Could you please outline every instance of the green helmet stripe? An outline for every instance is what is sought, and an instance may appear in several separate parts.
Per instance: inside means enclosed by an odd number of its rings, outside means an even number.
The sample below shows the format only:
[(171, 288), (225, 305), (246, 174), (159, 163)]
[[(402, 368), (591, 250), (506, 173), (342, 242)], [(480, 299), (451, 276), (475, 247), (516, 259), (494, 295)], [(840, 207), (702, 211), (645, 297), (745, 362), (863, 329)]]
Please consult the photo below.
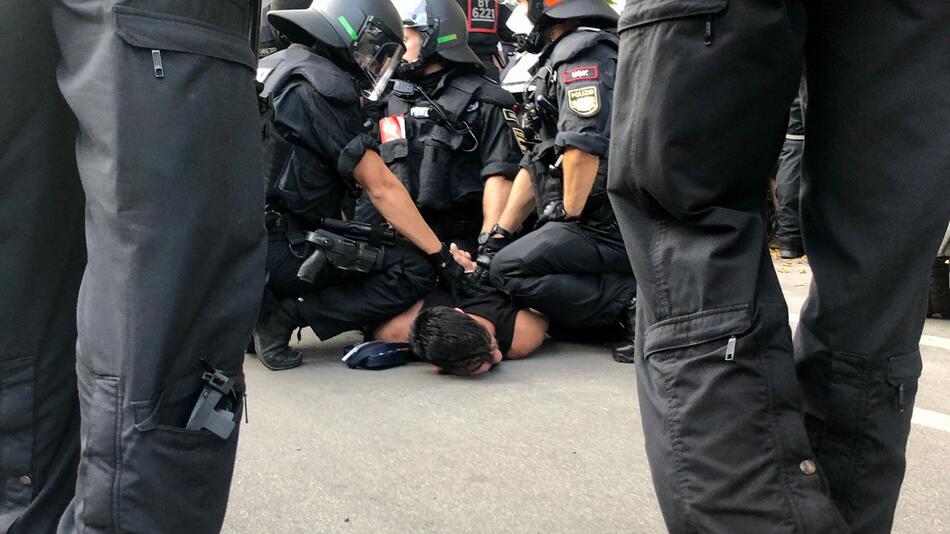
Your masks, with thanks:
[(357, 33), (353, 28), (348, 21), (344, 16), (340, 16), (338, 19), (343, 27), (347, 32), (353, 41), (356, 41), (359, 37)]
[(437, 38), (437, 43), (439, 44), (443, 44), (447, 42), (453, 41), (458, 39), (458, 35), (453, 33), (453, 34), (444, 35)]

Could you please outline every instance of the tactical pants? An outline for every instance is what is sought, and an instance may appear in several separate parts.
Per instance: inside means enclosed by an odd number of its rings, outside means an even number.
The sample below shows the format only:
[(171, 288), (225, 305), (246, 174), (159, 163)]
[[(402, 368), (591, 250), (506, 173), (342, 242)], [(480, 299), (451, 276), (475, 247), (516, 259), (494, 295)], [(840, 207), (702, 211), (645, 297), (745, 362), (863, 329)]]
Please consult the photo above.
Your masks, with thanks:
[(217, 532), (224, 517), (238, 434), (224, 441), (207, 431), (183, 430), (201, 389), (202, 358), (242, 383), (242, 353), (255, 319), (264, 279), (263, 188), (260, 176), (258, 118), (253, 80), (255, 58), (246, 39), (252, 2), (224, 1), (6, 0), (0, 8), (0, 222), (0, 533)]
[(509, 294), (519, 306), (533, 308), (548, 316), (556, 326), (573, 329), (598, 327), (616, 324), (636, 293), (636, 284), (618, 232), (594, 230), (574, 222), (551, 222), (525, 235), (499, 252), (491, 262), (491, 281), (494, 286)]
[(286, 238), (270, 238), (268, 260), (268, 288), (279, 298), (295, 297), (298, 301), (298, 311), (320, 340), (326, 340), (345, 332), (380, 323), (405, 311), (435, 288), (434, 269), (422, 253), (410, 245), (402, 243), (386, 248), (383, 263), (379, 270), (368, 273), (345, 271), (329, 266), (320, 273), (313, 284), (297, 279), (297, 273), (304, 260), (295, 253)]
[[(918, 344), (924, 321), (927, 273), (950, 210), (950, 82), (945, 30), (950, 26), (950, 4), (942, 0), (869, 0), (862, 2), (728, 0), (642, 1), (627, 4), (622, 19), (609, 188), (639, 285), (636, 371), (647, 452), (664, 519), (672, 533), (888, 533), (905, 468), (904, 454), (921, 366)], [(785, 116), (798, 86), (803, 53), (807, 56), (809, 102), (802, 195), (802, 232), (815, 276), (792, 347), (786, 305), (766, 248), (763, 194), (786, 128)]]
[(802, 241), (800, 225), (800, 208), (801, 164), (805, 140), (804, 108), (805, 104), (804, 85), (793, 102), (789, 114), (789, 122), (785, 140), (780, 153), (776, 178), (776, 193), (778, 204), (776, 215), (777, 223), (776, 235), (781, 247), (792, 249), (802, 249)]

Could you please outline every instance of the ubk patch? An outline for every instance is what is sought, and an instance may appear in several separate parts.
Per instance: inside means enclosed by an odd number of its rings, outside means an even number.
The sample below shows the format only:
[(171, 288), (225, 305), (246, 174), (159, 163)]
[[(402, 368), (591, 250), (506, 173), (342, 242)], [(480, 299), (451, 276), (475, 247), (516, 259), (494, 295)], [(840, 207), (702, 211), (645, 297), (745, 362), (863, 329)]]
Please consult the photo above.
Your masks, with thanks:
[(599, 78), (599, 71), (598, 66), (594, 65), (589, 66), (584, 66), (565, 70), (562, 75), (564, 84), (568, 84), (579, 81), (588, 80), (595, 80)]
[(401, 115), (390, 116), (380, 119), (379, 123), (380, 137), (381, 143), (387, 143), (387, 142), (406, 138), (405, 116)]
[(578, 115), (584, 117), (589, 117), (598, 113), (601, 108), (598, 87), (596, 86), (591, 86), (568, 90), (567, 94), (568, 98), (568, 105), (571, 110)]

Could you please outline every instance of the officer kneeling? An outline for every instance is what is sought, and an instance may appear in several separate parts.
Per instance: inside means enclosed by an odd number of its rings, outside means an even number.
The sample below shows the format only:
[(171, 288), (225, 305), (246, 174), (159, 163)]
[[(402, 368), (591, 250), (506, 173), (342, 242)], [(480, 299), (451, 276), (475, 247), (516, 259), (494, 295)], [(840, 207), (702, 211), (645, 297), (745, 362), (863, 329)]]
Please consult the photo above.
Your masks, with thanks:
[[(388, 0), (331, 0), (315, 3), (307, 9), (270, 11), (268, 20), (281, 39), (294, 44), (267, 58), (272, 70), (265, 76), (262, 97), (273, 102), (274, 117), (266, 134), (265, 163), (268, 178), (266, 220), (269, 232), (268, 279), (264, 302), (253, 336), (260, 362), (273, 371), (300, 366), (301, 355), (287, 347), (294, 328), (309, 325), (322, 340), (401, 313), (434, 287), (433, 265), (443, 281), (452, 284), (464, 281), (464, 272), (422, 218), (405, 189), (380, 159), (374, 139), (367, 133), (361, 110), (361, 89), (366, 100), (376, 100), (385, 89), (404, 52), (401, 18)], [(361, 188), (380, 213), (412, 245), (381, 229), (341, 221), (344, 203)]]
[[(524, 160), (502, 217), (479, 252), (478, 261), (484, 274), (489, 267), (491, 283), (511, 295), (519, 305), (539, 310), (552, 320), (552, 336), (567, 330), (593, 332), (596, 340), (607, 326), (622, 326), (628, 342), (613, 351), (616, 361), (632, 362), (636, 283), (606, 191), (607, 158), (610, 130), (611, 105), (618, 43), (615, 35), (603, 30), (615, 28), (619, 16), (604, 0), (562, 0), (554, 5), (538, 0), (529, 3), (528, 16), (534, 26), (527, 45), (528, 52), (540, 53), (525, 114), (525, 129), (534, 146)], [(534, 206), (537, 210), (540, 228), (509, 245)]]
[[(427, 222), (442, 241), (456, 243), (460, 248), (475, 253), (477, 237), (491, 229), (503, 210), (523, 153), (516, 138), (521, 133), (512, 107), (516, 101), (495, 82), (485, 77), (482, 63), (468, 45), (465, 14), (454, 0), (408, 0), (400, 3), (407, 50), (392, 91), (383, 105), (379, 126), (381, 155), (395, 175), (401, 179)], [(364, 197), (357, 208), (357, 219), (378, 224), (380, 217)]]

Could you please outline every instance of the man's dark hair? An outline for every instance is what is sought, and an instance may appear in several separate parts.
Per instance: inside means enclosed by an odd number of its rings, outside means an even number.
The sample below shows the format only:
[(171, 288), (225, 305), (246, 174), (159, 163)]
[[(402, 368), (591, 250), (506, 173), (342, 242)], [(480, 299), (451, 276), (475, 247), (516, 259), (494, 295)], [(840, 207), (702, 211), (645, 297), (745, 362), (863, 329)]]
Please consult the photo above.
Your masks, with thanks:
[(410, 329), (409, 343), (413, 353), (421, 359), (438, 367), (447, 373), (463, 376), (473, 374), (484, 362), (493, 362), (491, 336), (485, 328), (471, 317), (452, 308), (442, 306), (421, 310)]

